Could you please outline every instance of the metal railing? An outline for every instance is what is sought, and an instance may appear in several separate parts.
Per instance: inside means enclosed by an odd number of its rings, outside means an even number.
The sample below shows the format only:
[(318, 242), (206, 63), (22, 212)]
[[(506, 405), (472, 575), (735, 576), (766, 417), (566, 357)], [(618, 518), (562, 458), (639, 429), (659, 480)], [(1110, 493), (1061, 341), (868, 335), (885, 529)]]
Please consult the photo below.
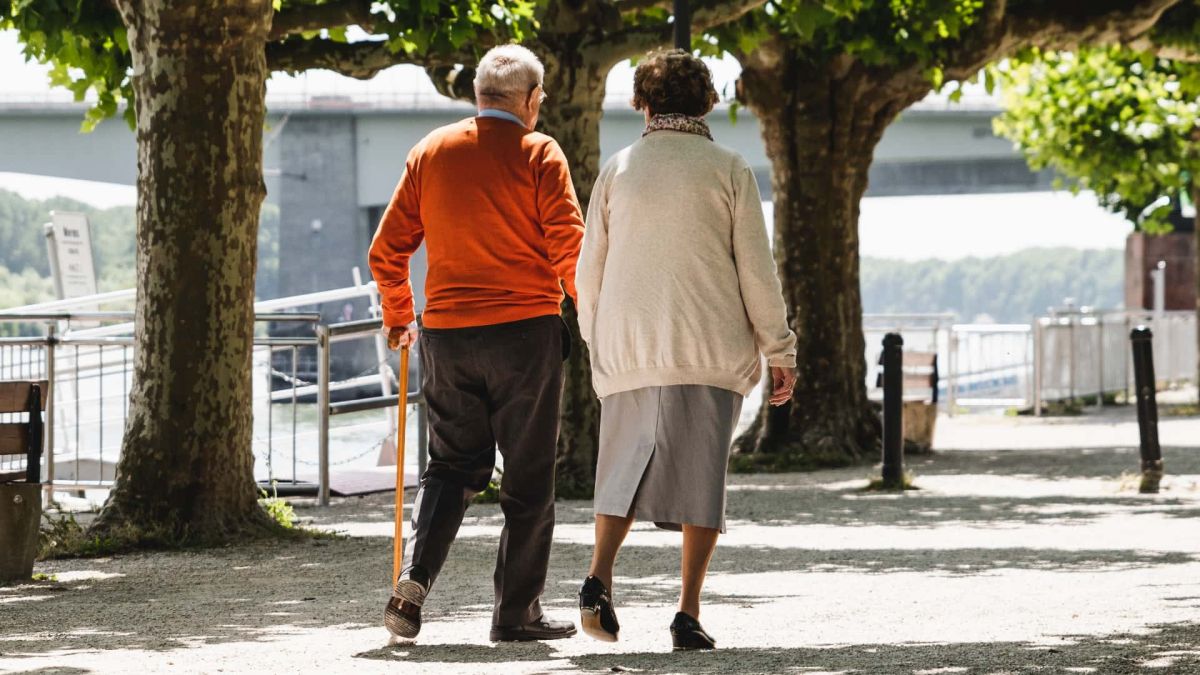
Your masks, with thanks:
[[(257, 475), (263, 484), (286, 486), (294, 493), (310, 488), (323, 505), (329, 501), (332, 465), (357, 463), (373, 452), (384, 450), (396, 438), (396, 378), (378, 318), (324, 325), (316, 312), (278, 312), (338, 300), (364, 298), (377, 316), (379, 301), (374, 283), (363, 284), (356, 273), (353, 287), (256, 303), (256, 323), (300, 323), (311, 325), (311, 333), (291, 336), (270, 336), (256, 330), (253, 357), (253, 448)], [(37, 326), (37, 335), (0, 338), (0, 379), (49, 379), (45, 465), (47, 490), (109, 489), (115, 479), (134, 375), (135, 349), (131, 311), (67, 311), (78, 306), (94, 307), (102, 301), (93, 296), (0, 311), (0, 325)], [(331, 378), (333, 344), (363, 339), (374, 340), (376, 362), (369, 368), (337, 382)], [(409, 392), (408, 403), (417, 406), (418, 469), (423, 472), (427, 454), (424, 403), (419, 390)], [(301, 350), (314, 350), (316, 377), (307, 382), (300, 377)], [(378, 387), (379, 396), (334, 402), (338, 392), (360, 391), (364, 387)], [(353, 413), (389, 408), (385, 419), (366, 419)], [(103, 303), (131, 300), (129, 292), (104, 294)], [(315, 482), (307, 479), (299, 465), (316, 469)], [(331, 441), (342, 436), (338, 455), (331, 458)], [(347, 417), (347, 424), (335, 428), (330, 418)], [(409, 382), (419, 383), (419, 376), (410, 376)], [(275, 408), (288, 406), (280, 416)], [(415, 369), (420, 359), (410, 360)]]
[(1095, 405), (1103, 407), (1106, 395), (1122, 392), (1131, 397), (1133, 381), (1129, 338), (1131, 330), (1138, 325), (1146, 325), (1153, 330), (1153, 347), (1157, 385), (1161, 388), (1197, 381), (1197, 359), (1196, 313), (1188, 311), (1152, 312), (1140, 311), (1102, 311), (1082, 309), (1055, 312), (1037, 319), (1034, 325), (1033, 407), (1036, 414), (1041, 414), (1045, 402), (1060, 400), (1075, 401), (1084, 397), (1095, 397)]
[[(49, 490), (107, 489), (114, 480), (128, 408), (136, 350), (132, 335), (89, 336), (85, 331), (72, 331), (71, 326), (77, 322), (127, 321), (133, 317), (130, 312), (54, 312), (18, 313), (9, 311), (0, 315), (0, 323), (40, 324), (45, 332), (38, 336), (0, 338), (0, 379), (46, 379), (49, 383), (46, 419), (44, 476)], [(325, 349), (315, 334), (310, 337), (254, 337), (255, 351), (271, 353), (280, 349), (315, 348), (320, 354)], [(256, 314), (256, 322), (318, 324), (321, 316), (315, 313), (271, 313)], [(294, 406), (298, 398), (294, 390), (292, 397)]]
[(955, 324), (951, 314), (864, 315), (868, 385), (874, 399), (880, 396), (874, 386), (882, 336), (888, 332), (902, 333), (908, 350), (937, 352), (941, 379), (939, 399), (951, 416), (960, 409), (995, 407), (1030, 409), (1040, 415), (1046, 402), (1094, 397), (1096, 405), (1102, 406), (1106, 395), (1133, 391), (1129, 336), (1133, 327), (1144, 324), (1153, 329), (1157, 381), (1160, 388), (1197, 381), (1196, 315), (1192, 312), (1104, 311), (1075, 309), (1054, 312), (1029, 324)]
[[(256, 323), (297, 322), (311, 326), (311, 334), (280, 337), (261, 334), (254, 336), (254, 451), (257, 475), (267, 484), (288, 484), (297, 489), (311, 487), (321, 504), (329, 503), (332, 467), (352, 464), (379, 450), (379, 464), (386, 464), (388, 447), (402, 430), (396, 429), (397, 381), (378, 318), (324, 325), (316, 312), (279, 312), (336, 300), (365, 298), (378, 316), (378, 296), (374, 286), (357, 279), (354, 287), (257, 303)], [(1192, 312), (1074, 312), (1058, 312), (1029, 324), (955, 324), (950, 314), (864, 315), (869, 390), (874, 393), (874, 370), (883, 333), (900, 332), (909, 350), (937, 352), (941, 374), (939, 399), (951, 415), (960, 407), (1031, 407), (1039, 415), (1045, 402), (1094, 395), (1101, 406), (1106, 394), (1130, 390), (1132, 380), (1128, 341), (1130, 327), (1143, 323), (1153, 327), (1156, 369), (1160, 386), (1196, 379), (1196, 320)], [(43, 304), (0, 312), (0, 324), (40, 325), (40, 335), (0, 338), (0, 379), (44, 379), (49, 381), (44, 474), (51, 490), (107, 489), (115, 479), (132, 384), (135, 350), (130, 311), (69, 311), (75, 307), (128, 301), (128, 294), (122, 292), (96, 297)], [(373, 339), (376, 361), (369, 368), (334, 382), (330, 370), (334, 344)], [(423, 399), (418, 386), (407, 394), (409, 403), (418, 407), (416, 437), (418, 470), (424, 472), (427, 455), (427, 430)], [(300, 377), (301, 350), (315, 350), (315, 378), (308, 382)], [(377, 386), (380, 394), (335, 402), (335, 394)], [(386, 419), (355, 417), (362, 412), (387, 410)], [(299, 465), (316, 469), (315, 481), (308, 478)], [(339, 433), (349, 437), (334, 448), (330, 447)], [(409, 382), (416, 386), (421, 378), (410, 373)], [(335, 429), (334, 420), (348, 420)], [(415, 370), (421, 359), (410, 360)]]
[(875, 386), (881, 340), (885, 334), (892, 332), (903, 335), (906, 352), (932, 352), (938, 355), (939, 381), (939, 401), (952, 416), (959, 408), (1023, 406), (1027, 404), (1029, 379), (1025, 374), (1032, 365), (1032, 353), (1028, 345), (1029, 325), (989, 324), (957, 324), (955, 314), (937, 313), (933, 314), (865, 314), (863, 320), (868, 366), (868, 386), (873, 399), (881, 399), (881, 393)]

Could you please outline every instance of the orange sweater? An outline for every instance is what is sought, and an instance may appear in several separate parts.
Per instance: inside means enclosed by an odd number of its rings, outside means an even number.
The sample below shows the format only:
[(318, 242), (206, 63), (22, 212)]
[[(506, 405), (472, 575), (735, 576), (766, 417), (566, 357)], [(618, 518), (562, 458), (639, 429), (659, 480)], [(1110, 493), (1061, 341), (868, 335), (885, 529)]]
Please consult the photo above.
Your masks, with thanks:
[(424, 240), (427, 247), (428, 267), (423, 325), (433, 328), (457, 328), (496, 324), (561, 313), (562, 285), (575, 298), (575, 270), (584, 224), (564, 154), (553, 139), (500, 118), (471, 118), (436, 130), (419, 142), (408, 155), (405, 171), (382, 218), (369, 253), (369, 266), (381, 292), (385, 325), (404, 326), (414, 320), (413, 297), (409, 277), (409, 259)]

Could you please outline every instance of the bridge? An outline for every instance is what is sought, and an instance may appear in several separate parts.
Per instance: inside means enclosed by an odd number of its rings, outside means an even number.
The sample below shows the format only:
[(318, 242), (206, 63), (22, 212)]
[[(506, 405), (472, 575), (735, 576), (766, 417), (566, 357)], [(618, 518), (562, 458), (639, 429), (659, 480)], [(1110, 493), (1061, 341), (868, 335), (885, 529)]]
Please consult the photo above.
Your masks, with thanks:
[[(385, 97), (269, 97), (264, 162), (268, 200), (280, 209), (279, 255), (282, 260), (321, 260), (321, 265), (280, 265), (278, 295), (286, 296), (345, 286), (350, 268), (365, 265), (365, 254), (377, 220), (391, 195), (409, 149), (431, 129), (472, 114), (469, 106), (439, 97), (417, 94)], [(991, 121), (999, 111), (994, 99), (969, 98), (958, 104), (931, 99), (909, 110), (889, 128), (878, 148), (870, 178), (869, 196), (1029, 191), (1050, 189), (1050, 176), (1031, 172), (1010, 142), (993, 134)], [(91, 133), (80, 133), (84, 105), (51, 100), (0, 100), (0, 171), (129, 184), (136, 182), (135, 136), (120, 119), (106, 120)], [(755, 118), (743, 108), (733, 121), (725, 107), (709, 116), (715, 139), (743, 154), (754, 168), (766, 199), (770, 195), (769, 167)], [(644, 122), (622, 97), (612, 96), (607, 103), (601, 131), (602, 156), (606, 158), (639, 136)], [(414, 276), (424, 269), (423, 260), (414, 261)]]

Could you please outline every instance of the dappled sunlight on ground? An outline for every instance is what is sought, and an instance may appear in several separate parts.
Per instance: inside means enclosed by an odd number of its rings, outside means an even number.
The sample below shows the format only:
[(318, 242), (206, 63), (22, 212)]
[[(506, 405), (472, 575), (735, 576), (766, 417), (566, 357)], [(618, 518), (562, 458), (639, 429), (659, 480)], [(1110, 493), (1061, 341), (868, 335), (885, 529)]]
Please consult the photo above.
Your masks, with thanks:
[[(899, 495), (864, 492), (870, 467), (804, 474), (734, 476), (729, 498), (729, 527), (713, 560), (701, 619), (722, 648), (714, 654), (672, 654), (668, 629), (677, 595), (680, 534), (638, 523), (620, 557), (614, 589), (623, 629), (619, 643), (599, 643), (582, 636), (561, 642), (493, 645), (487, 641), (495, 548), (501, 520), (497, 506), (473, 506), (425, 610), (426, 625), (417, 643), (391, 644), (380, 623), (391, 563), (391, 495), (339, 500), (327, 510), (300, 504), (297, 513), (311, 526), (343, 532), (341, 539), (42, 563), (36, 570), (56, 579), (0, 589), (0, 672), (180, 672), (529, 673), (533, 672), (774, 673), (895, 673), (1200, 672), (1200, 536), (1196, 536), (1200, 504), (1200, 448), (1168, 448), (1167, 477), (1160, 495), (1138, 495), (1131, 480), (1138, 456), (1128, 449), (976, 450), (909, 458), (918, 490)], [(562, 502), (545, 603), (550, 617), (577, 619), (574, 598), (589, 558), (592, 533), (590, 504)]]

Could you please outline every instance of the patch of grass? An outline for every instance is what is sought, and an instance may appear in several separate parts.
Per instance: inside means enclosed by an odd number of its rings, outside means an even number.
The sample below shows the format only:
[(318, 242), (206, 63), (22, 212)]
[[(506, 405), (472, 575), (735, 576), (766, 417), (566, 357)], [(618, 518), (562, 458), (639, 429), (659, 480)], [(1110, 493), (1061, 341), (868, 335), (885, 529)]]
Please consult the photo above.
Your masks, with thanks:
[(1160, 417), (1187, 417), (1200, 416), (1200, 404), (1180, 404), (1178, 405), (1159, 405), (1159, 412)]
[[(1063, 416), (1068, 417), (1084, 415), (1086, 408), (1092, 408), (1097, 406), (1097, 396), (1093, 394), (1079, 396), (1072, 400), (1068, 399), (1049, 401), (1044, 402), (1042, 406), (1042, 416)], [(1103, 396), (1104, 406), (1109, 407), (1123, 406), (1129, 404), (1124, 393), (1118, 392), (1114, 393), (1105, 393)], [(1021, 416), (1033, 416), (1034, 408), (1030, 407), (1005, 413)]]
[(899, 485), (892, 483), (885, 482), (881, 476), (877, 476), (869, 479), (868, 485), (863, 488), (864, 491), (873, 492), (907, 491), (912, 490), (919, 490), (920, 488), (914, 484), (914, 479), (911, 473), (905, 472), (902, 477)]
[(500, 484), (503, 474), (502, 470), (497, 467), (495, 474), (489, 482), (486, 488), (475, 496), (472, 501), (473, 504), (497, 504), (500, 500)]
[[(1066, 400), (1061, 401), (1048, 401), (1043, 403), (1042, 408), (1042, 416), (1045, 417), (1071, 417), (1083, 415), (1083, 407), (1078, 400), (1074, 401)], [(1032, 407), (1022, 411), (1018, 414), (1029, 416), (1035, 415)]]
[(169, 528), (159, 525), (147, 526), (119, 519), (100, 528), (84, 529), (70, 512), (56, 516), (45, 512), (39, 535), (38, 560), (101, 557), (138, 550), (176, 550), (223, 546), (235, 541), (249, 541), (265, 539), (304, 540), (318, 541), (344, 539), (344, 534), (299, 526), (292, 504), (277, 497), (264, 497), (260, 502), (265, 517), (261, 523), (244, 531), (215, 536), (199, 537), (187, 528)]
[(122, 551), (127, 548), (118, 537), (94, 535), (89, 535), (77, 521), (73, 513), (65, 513), (56, 517), (49, 513), (44, 513), (42, 526), (39, 532), (39, 542), (37, 560), (73, 557), (99, 557)]
[(259, 489), (260, 497), (259, 502), (270, 519), (285, 530), (295, 529), (296, 516), (293, 506), (285, 500), (280, 498), (273, 486), (274, 494), (269, 496), (265, 490)]
[(279, 497), (273, 486), (273, 494), (269, 496), (265, 490), (261, 489), (259, 502), (270, 520), (281, 529), (280, 533), (284, 538), (294, 536), (302, 539), (321, 540), (336, 540), (345, 539), (344, 535), (337, 532), (306, 527), (298, 524), (299, 519), (291, 502)]

